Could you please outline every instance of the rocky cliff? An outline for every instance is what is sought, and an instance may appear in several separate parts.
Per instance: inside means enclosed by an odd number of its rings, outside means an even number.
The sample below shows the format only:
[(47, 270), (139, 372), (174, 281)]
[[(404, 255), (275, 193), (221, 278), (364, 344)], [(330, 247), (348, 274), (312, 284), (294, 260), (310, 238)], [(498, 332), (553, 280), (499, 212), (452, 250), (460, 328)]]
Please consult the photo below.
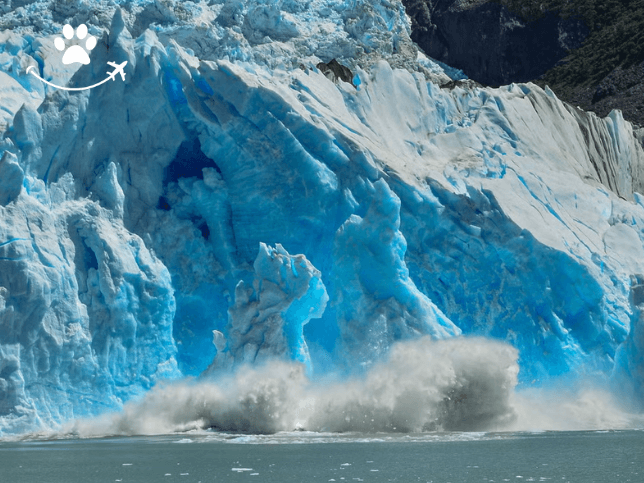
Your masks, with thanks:
[(511, 83), (532, 81), (542, 86), (549, 85), (560, 98), (572, 104), (605, 116), (613, 109), (622, 109), (625, 119), (644, 126), (644, 41), (642, 24), (644, 20), (644, 1), (630, 0), (622, 2), (570, 1), (551, 0), (540, 2), (527, 0), (403, 0), (412, 21), (412, 37), (429, 56), (464, 71), (470, 78), (487, 85), (502, 85)]

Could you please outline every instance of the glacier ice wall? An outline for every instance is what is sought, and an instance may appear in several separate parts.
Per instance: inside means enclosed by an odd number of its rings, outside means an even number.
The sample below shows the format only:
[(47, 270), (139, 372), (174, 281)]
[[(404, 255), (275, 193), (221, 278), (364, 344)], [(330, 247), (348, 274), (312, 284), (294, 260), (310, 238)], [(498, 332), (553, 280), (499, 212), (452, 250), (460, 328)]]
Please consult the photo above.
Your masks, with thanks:
[[(0, 346), (0, 394), (3, 429), (30, 427), (68, 419), (86, 413), (118, 408), (125, 401), (153, 386), (157, 380), (179, 376), (175, 359), (176, 347), (171, 333), (175, 306), (170, 274), (165, 267), (146, 247), (142, 240), (125, 229), (120, 221), (94, 201), (75, 198), (72, 178), (69, 174), (47, 187), (42, 180), (29, 177), (19, 180), (19, 195), (0, 209), (0, 316), (2, 336)], [(6, 166), (11, 155), (5, 152), (1, 166)]]
[[(439, 338), (471, 333), (507, 341), (519, 350), (519, 381), (524, 385), (540, 384), (562, 374), (616, 374), (638, 357), (637, 345), (629, 341), (634, 309), (629, 302), (631, 275), (644, 273), (642, 171), (644, 152), (631, 127), (616, 111), (604, 120), (558, 101), (552, 92), (530, 84), (489, 89), (464, 81), (447, 84), (449, 77), (409, 41), (409, 25), (400, 2), (333, 1), (291, 2), (130, 2), (117, 11), (115, 5), (55, 4), (41, 0), (4, 13), (3, 21), (15, 29), (0, 36), (0, 101), (3, 107), (0, 177), (0, 402), (3, 431), (45, 425), (113, 408), (162, 379), (201, 373), (225, 353), (235, 361), (259, 347), (253, 336), (262, 333), (254, 299), (275, 302), (274, 345), (263, 350), (310, 363), (312, 373), (376, 363), (396, 341), (426, 334)], [(65, 20), (85, 21), (99, 41), (89, 65), (73, 70), (60, 65), (51, 40)], [(79, 87), (103, 78), (106, 61), (126, 61), (126, 79), (76, 94), (44, 87), (23, 72), (29, 65), (37, 66), (41, 76)], [(335, 57), (353, 69), (353, 84), (330, 81), (316, 66)], [(259, 287), (270, 273), (279, 274), (273, 290)], [(27, 22), (24, 14), (42, 9), (39, 22)], [(297, 284), (286, 283), (298, 270), (299, 260), (305, 265)], [(233, 335), (239, 322), (251, 332)], [(294, 328), (290, 338), (278, 324)], [(269, 258), (280, 266), (263, 269)]]

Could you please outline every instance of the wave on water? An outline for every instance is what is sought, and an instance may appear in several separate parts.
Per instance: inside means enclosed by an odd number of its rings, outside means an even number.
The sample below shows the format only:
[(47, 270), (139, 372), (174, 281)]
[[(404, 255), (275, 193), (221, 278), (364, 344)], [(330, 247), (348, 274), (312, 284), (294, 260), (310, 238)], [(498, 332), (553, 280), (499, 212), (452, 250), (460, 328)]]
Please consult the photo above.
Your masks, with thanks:
[(438, 341), (423, 338), (395, 344), (386, 361), (373, 365), (364, 375), (343, 379), (316, 381), (308, 378), (301, 364), (274, 360), (261, 366), (245, 366), (230, 374), (208, 379), (195, 379), (158, 385), (140, 399), (126, 403), (122, 411), (93, 418), (73, 421), (48, 438), (153, 435), (208, 429), (224, 433), (271, 434), (296, 431), (315, 433), (366, 433), (370, 434), (417, 433), (432, 431), (461, 431), (466, 432), (601, 429), (643, 427), (643, 418), (622, 411), (612, 396), (599, 390), (516, 390), (519, 367), (517, 350), (505, 343), (479, 338), (460, 338)]

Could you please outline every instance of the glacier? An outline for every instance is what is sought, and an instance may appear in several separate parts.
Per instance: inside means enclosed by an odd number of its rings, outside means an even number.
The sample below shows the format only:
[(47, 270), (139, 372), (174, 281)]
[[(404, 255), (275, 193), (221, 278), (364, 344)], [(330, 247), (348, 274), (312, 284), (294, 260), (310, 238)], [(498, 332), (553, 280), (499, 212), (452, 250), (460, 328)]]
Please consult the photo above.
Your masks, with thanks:
[[(400, 1), (317, 0), (178, 2), (166, 0), (115, 3), (36, 1), (3, 5), (0, 41), (0, 334), (0, 435), (58, 427), (70, 420), (117, 410), (164, 382), (199, 376), (217, 378), (227, 371), (272, 360), (301, 363), (308, 378), (362, 374), (367, 382), (382, 364), (404, 350), (450, 351), (414, 342), (485, 337), (506, 343), (505, 348), (459, 349), (487, 360), (496, 349), (504, 369), (517, 350), (518, 375), (492, 377), (499, 387), (541, 387), (560, 377), (594, 377), (642, 402), (641, 282), (644, 272), (644, 152), (640, 133), (616, 111), (604, 119), (561, 102), (552, 91), (528, 83), (486, 89), (426, 57), (410, 39), (410, 24)], [(86, 24), (99, 41), (87, 66), (64, 65), (53, 41), (67, 21)], [(88, 86), (104, 78), (106, 62), (126, 62), (126, 78), (87, 91), (67, 92), (47, 86), (25, 72), (29, 65), (57, 85)], [(352, 83), (330, 78), (318, 66), (334, 59), (352, 70)], [(309, 417), (311, 427), (348, 429), (343, 422)], [(506, 408), (505, 397), (488, 388), (491, 400)], [(342, 413), (343, 398), (324, 403)], [(374, 428), (387, 431), (396, 426), (388, 419)], [(411, 430), (432, 426), (421, 416)], [(470, 429), (455, 420), (447, 428)], [(438, 391), (446, 399), (453, 389)]]

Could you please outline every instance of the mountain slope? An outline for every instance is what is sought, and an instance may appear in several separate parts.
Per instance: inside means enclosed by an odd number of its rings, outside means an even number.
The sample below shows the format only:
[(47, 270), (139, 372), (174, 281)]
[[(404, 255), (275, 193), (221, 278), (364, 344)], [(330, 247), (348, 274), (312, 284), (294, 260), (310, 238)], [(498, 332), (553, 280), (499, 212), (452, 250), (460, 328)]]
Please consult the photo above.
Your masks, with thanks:
[(412, 37), (431, 57), (463, 70), (472, 79), (487, 85), (498, 85), (532, 81), (543, 87), (547, 84), (561, 99), (605, 117), (613, 109), (620, 109), (626, 119), (644, 127), (644, 2), (637, 0), (623, 2), (550, 0), (545, 2), (529, 0), (446, 1), (405, 0), (404, 3), (412, 20)]

